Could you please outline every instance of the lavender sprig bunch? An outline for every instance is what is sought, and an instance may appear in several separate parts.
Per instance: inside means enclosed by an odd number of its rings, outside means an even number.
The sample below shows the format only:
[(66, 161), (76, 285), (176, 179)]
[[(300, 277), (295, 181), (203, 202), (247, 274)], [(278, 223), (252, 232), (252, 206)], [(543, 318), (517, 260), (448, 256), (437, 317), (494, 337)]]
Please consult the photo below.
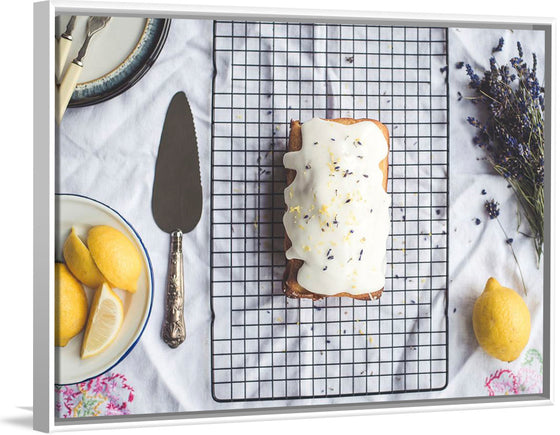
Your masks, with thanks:
[[(479, 130), (473, 140), (476, 145), (485, 150), (487, 158), (495, 170), (507, 180), (514, 192), (530, 227), (539, 266), (543, 250), (544, 234), (544, 96), (545, 89), (539, 84), (537, 76), (537, 56), (533, 54), (531, 67), (523, 58), (523, 47), (518, 41), (517, 46), (518, 56), (511, 58), (508, 65), (499, 65), (493, 55), (489, 60), (489, 69), (483, 72), (482, 78), (476, 74), (471, 65), (465, 63), (465, 68), (470, 81), (468, 86), (475, 91), (475, 95), (469, 98), (472, 102), (480, 104), (485, 110), (484, 121), (468, 116), (467, 121)], [(504, 44), (501, 37), (498, 44), (492, 52), (502, 51)]]

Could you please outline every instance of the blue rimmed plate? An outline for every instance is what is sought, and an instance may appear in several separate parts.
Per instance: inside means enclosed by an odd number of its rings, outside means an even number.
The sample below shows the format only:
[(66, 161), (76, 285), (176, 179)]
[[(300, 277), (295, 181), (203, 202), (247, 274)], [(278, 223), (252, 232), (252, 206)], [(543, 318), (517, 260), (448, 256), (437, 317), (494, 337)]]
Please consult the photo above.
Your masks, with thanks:
[[(84, 196), (69, 194), (56, 194), (56, 205), (55, 252), (56, 261), (62, 261), (62, 246), (73, 225), (82, 240), (86, 240), (88, 230), (95, 225), (109, 225), (121, 231), (133, 242), (142, 258), (142, 270), (136, 293), (132, 294), (122, 290), (114, 289), (123, 302), (124, 312), (124, 322), (114, 342), (101, 354), (82, 360), (80, 354), (83, 332), (71, 339), (65, 347), (55, 347), (55, 383), (60, 385), (78, 383), (100, 375), (111, 369), (127, 356), (139, 340), (149, 319), (153, 298), (153, 271), (148, 253), (139, 235), (130, 224), (116, 211), (103, 203)], [(90, 303), (95, 290), (84, 286)]]
[[(168, 34), (171, 20), (167, 19), (132, 17), (112, 17), (106, 28), (94, 36), (88, 48), (79, 82), (69, 102), (69, 107), (80, 107), (95, 104), (112, 98), (126, 91), (140, 80), (154, 63), (162, 49)], [(73, 41), (66, 64), (70, 63), (76, 56), (85, 38), (87, 17), (78, 15), (73, 33)], [(59, 35), (64, 32), (69, 16), (59, 16), (56, 20), (56, 34)]]

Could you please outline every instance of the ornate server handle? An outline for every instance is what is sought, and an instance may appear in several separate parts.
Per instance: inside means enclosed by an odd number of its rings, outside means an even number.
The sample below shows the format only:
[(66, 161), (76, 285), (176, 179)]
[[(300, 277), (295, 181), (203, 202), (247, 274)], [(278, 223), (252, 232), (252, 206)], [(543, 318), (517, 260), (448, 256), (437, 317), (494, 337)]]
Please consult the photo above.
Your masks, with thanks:
[(168, 344), (171, 348), (175, 348), (181, 344), (186, 338), (184, 317), (184, 290), (183, 267), (182, 242), (182, 233), (179, 229), (171, 233), (170, 253), (169, 258), (168, 269), (165, 318), (162, 330), (162, 335), (164, 342)]

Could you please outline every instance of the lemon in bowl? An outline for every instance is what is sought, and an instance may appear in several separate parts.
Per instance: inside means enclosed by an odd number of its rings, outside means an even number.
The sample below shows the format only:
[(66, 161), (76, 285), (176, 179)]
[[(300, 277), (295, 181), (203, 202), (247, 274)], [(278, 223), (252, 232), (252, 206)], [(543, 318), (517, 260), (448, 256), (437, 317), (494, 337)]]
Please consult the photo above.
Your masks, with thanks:
[(79, 237), (73, 226), (70, 233), (66, 239), (63, 246), (63, 256), (68, 268), (77, 279), (85, 285), (91, 288), (96, 288), (100, 286), (104, 280), (104, 278), (95, 263), (88, 248)]
[(81, 349), (81, 358), (88, 358), (100, 354), (111, 345), (117, 336), (123, 323), (124, 317), (124, 311), (122, 302), (116, 293), (111, 289), (107, 283), (102, 283), (95, 293), (93, 298)]
[(84, 288), (74, 277), (63, 263), (55, 263), (55, 345), (62, 347), (66, 346), (70, 340), (81, 332), (86, 322), (88, 313), (88, 306), (87, 297)]
[(87, 240), (87, 244), (93, 260), (101, 273), (112, 287), (118, 288), (132, 293), (136, 293), (138, 281), (142, 270), (142, 259), (137, 249), (128, 237), (116, 229), (107, 225), (99, 225), (91, 228), (88, 233)]
[(483, 292), (474, 303), (472, 322), (475, 335), (480, 346), (491, 356), (503, 361), (510, 362), (517, 359), (529, 341), (531, 326), (529, 310), (522, 297), (512, 289), (503, 286), (494, 278), (489, 278)]

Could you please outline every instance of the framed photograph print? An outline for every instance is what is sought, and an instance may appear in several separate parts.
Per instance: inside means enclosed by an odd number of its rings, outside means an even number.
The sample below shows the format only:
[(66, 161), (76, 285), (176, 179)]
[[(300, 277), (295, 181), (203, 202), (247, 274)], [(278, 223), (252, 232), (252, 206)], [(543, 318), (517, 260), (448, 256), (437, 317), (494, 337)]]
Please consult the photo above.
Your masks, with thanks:
[(551, 73), (554, 67), (553, 20), (467, 18), (309, 10), (209, 8), (175, 5), (52, 1), (35, 4), (35, 228), (34, 265), (34, 423), (36, 430), (51, 431), (99, 425), (114, 427), (193, 419), (215, 421), (228, 417), (440, 406), (447, 403), (488, 406), (549, 402), (551, 395), (551, 145), (554, 135)]

